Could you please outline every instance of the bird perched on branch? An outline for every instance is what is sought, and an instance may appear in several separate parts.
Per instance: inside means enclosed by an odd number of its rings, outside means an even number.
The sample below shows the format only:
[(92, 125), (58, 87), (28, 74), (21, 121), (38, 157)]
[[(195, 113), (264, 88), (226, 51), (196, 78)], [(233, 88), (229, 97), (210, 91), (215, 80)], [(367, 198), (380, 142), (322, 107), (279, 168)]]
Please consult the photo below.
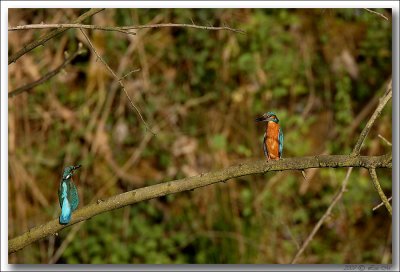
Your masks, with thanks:
[(75, 211), (78, 206), (79, 202), (79, 198), (78, 194), (77, 189), (72, 180), (73, 172), (82, 166), (78, 165), (76, 166), (71, 166), (65, 167), (62, 178), (60, 182), (60, 186), (58, 192), (59, 199), (61, 210), (61, 214), (59, 218), (59, 224), (68, 224), (71, 219), (72, 212)]
[(278, 160), (282, 157), (283, 147), (283, 133), (281, 128), (279, 124), (279, 120), (274, 112), (268, 112), (259, 117), (254, 120), (260, 122), (266, 122), (266, 130), (264, 134), (263, 142), (263, 146), (264, 154), (268, 160)]
[[(268, 161), (272, 159), (273, 160), (278, 160), (282, 157), (283, 147), (283, 132), (279, 124), (279, 120), (276, 115), (276, 114), (272, 112), (268, 112), (259, 117), (255, 119), (258, 122), (266, 122), (266, 129), (263, 140), (263, 145), (264, 153)], [(304, 180), (308, 180), (306, 174), (304, 170), (301, 170)]]

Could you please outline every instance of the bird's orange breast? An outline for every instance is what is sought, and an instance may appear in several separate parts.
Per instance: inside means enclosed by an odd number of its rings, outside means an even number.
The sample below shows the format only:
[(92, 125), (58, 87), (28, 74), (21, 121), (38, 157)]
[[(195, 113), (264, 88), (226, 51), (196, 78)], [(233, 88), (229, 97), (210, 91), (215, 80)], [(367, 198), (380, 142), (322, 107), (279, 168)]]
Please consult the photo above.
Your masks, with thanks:
[(279, 130), (280, 126), (276, 123), (271, 121), (267, 124), (266, 130), (266, 134), (265, 143), (268, 153), (269, 158), (272, 159), (279, 159), (279, 137), (278, 139), (279, 134)]

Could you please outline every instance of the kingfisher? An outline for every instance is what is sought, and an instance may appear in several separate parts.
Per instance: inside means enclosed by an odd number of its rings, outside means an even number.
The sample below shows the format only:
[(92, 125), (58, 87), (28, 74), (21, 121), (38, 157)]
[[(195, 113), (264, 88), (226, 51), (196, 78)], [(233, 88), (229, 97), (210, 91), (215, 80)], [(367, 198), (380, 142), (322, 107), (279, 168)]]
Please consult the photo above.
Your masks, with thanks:
[(76, 186), (75, 185), (72, 180), (73, 172), (82, 166), (80, 164), (75, 166), (71, 166), (65, 167), (63, 173), (58, 192), (59, 201), (61, 209), (61, 214), (59, 218), (59, 223), (64, 225), (69, 223), (71, 219), (71, 215), (73, 211), (75, 211), (78, 206), (79, 202), (79, 198)]
[(281, 128), (279, 124), (279, 120), (274, 112), (266, 112), (262, 116), (255, 119), (256, 122), (266, 122), (266, 130), (264, 134), (263, 142), (263, 146), (264, 154), (268, 160), (278, 160), (282, 157), (283, 147), (283, 133)]

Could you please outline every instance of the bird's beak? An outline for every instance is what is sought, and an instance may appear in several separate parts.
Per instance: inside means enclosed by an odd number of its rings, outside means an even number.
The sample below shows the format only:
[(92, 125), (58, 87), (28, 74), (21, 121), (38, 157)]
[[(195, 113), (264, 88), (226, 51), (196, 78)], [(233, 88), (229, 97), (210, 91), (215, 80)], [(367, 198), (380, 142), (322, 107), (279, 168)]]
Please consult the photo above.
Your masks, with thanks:
[(258, 122), (271, 121), (273, 119), (269, 118), (264, 117), (266, 116), (262, 116), (255, 119), (256, 122)]
[(262, 116), (255, 119), (256, 122), (260, 122), (264, 121), (265, 118)]
[(80, 168), (81, 166), (82, 165), (77, 165), (75, 166), (74, 166), (73, 170), (76, 170)]

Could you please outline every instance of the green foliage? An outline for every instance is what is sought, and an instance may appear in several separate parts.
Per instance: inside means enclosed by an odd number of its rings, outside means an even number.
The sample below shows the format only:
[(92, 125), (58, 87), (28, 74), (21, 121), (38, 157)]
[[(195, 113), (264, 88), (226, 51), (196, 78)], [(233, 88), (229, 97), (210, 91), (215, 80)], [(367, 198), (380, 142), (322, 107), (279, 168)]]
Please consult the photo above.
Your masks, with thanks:
[(227, 146), (227, 141), (224, 135), (218, 134), (213, 136), (211, 141), (212, 143), (212, 147), (216, 150), (225, 150)]
[(250, 157), (252, 155), (251, 150), (246, 147), (247, 146), (242, 145), (238, 145), (236, 149), (236, 152), (241, 155), (244, 155), (246, 157)]
[[(112, 212), (112, 216), (119, 220), (109, 220), (109, 214), (104, 214), (100, 215), (88, 221), (84, 231), (79, 234), (82, 237), (77, 237), (64, 252), (63, 257), (63, 261), (67, 263), (92, 263), (96, 264), (119, 263), (152, 263), (156, 264), (177, 263), (184, 263), (188, 261), (180, 254), (180, 248), (185, 247), (190, 240), (187, 236), (180, 232), (171, 231), (177, 227), (176, 222), (165, 222), (162, 224), (152, 224), (154, 220), (158, 221), (163, 220), (163, 216), (162, 211), (157, 209), (153, 206), (145, 203), (141, 203), (133, 207), (130, 207)], [(80, 259), (77, 259), (75, 253), (77, 250), (85, 254), (80, 254)], [(104, 233), (104, 229), (109, 230)]]
[(343, 128), (347, 126), (351, 123), (352, 119), (351, 92), (351, 82), (349, 77), (346, 76), (337, 82), (337, 92), (335, 98), (335, 106), (336, 118), (339, 128)]

